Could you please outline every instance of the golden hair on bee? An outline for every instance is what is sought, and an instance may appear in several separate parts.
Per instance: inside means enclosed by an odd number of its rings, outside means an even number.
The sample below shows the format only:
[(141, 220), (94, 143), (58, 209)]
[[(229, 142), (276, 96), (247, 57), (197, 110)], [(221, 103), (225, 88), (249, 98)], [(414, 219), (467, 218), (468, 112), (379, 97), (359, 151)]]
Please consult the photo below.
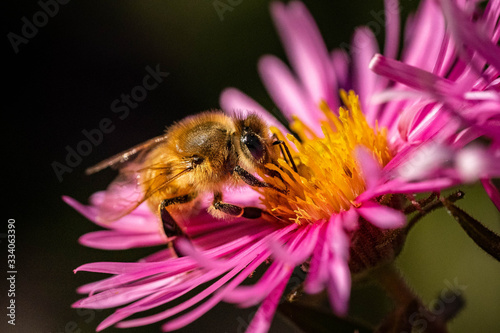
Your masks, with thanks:
[[(252, 113), (236, 116), (230, 116), (220, 111), (207, 111), (196, 115), (187, 117), (167, 128), (164, 135), (154, 138), (110, 158), (86, 170), (88, 175), (109, 167), (119, 167), (120, 174), (107, 191), (110, 195), (119, 195), (119, 191), (110, 190), (126, 185), (135, 187), (135, 195), (120, 199), (124, 208), (118, 216), (106, 216), (106, 212), (102, 213), (101, 220), (113, 221), (127, 214), (146, 201), (151, 209), (157, 212), (162, 229), (168, 238), (183, 234), (182, 226), (178, 225), (173, 216), (189, 216), (196, 205), (201, 194), (213, 193), (213, 201), (208, 210), (214, 217), (223, 218), (227, 216), (253, 218), (259, 218), (264, 212), (256, 207), (243, 207), (224, 202), (222, 194), (225, 187), (246, 184), (256, 187), (274, 187), (253, 176), (254, 171), (268, 171), (265, 165), (269, 163), (277, 165), (279, 151), (267, 124), (257, 115)], [(277, 192), (285, 190), (276, 188)]]

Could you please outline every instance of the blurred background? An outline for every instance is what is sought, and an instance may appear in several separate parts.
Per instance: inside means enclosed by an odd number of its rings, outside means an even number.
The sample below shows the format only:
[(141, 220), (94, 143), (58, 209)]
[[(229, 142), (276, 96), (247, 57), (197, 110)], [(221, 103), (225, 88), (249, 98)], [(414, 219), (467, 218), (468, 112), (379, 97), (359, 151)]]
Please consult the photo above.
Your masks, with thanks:
[[(73, 269), (85, 263), (97, 261), (135, 261), (157, 249), (140, 249), (116, 252), (90, 249), (79, 245), (78, 238), (85, 233), (99, 229), (62, 202), (61, 195), (68, 195), (84, 203), (91, 194), (105, 188), (116, 174), (109, 170), (90, 176), (83, 175), (85, 168), (134, 145), (162, 133), (165, 126), (190, 114), (218, 107), (219, 94), (225, 87), (234, 86), (247, 93), (269, 110), (275, 108), (258, 78), (256, 66), (259, 56), (273, 54), (286, 59), (269, 14), (269, 2), (244, 0), (154, 1), (68, 1), (31, 1), (3, 2), (2, 18), (6, 75), (3, 113), (5, 216), (1, 231), (1, 267), (6, 273), (7, 249), (5, 238), (7, 219), (16, 219), (16, 326), (7, 325), (6, 315), (1, 313), (0, 332), (92, 332), (112, 310), (86, 311), (71, 309), (70, 305), (81, 297), (74, 292), (78, 286), (105, 277), (85, 272), (73, 274)], [(500, 332), (500, 264), (482, 252), (443, 210), (422, 219), (411, 234), (398, 262), (409, 283), (423, 298), (425, 304), (432, 304), (442, 290), (452, 285), (465, 287), (466, 309), (451, 323), (450, 332)], [(316, 1), (305, 1), (317, 22), (329, 49), (349, 42), (355, 27), (375, 21), (374, 14), (383, 11), (383, 1)], [(228, 304), (221, 304), (181, 332), (237, 332), (255, 309), (238, 309)], [(472, 186), (464, 189), (467, 197), (458, 204), (499, 233), (500, 217), (480, 187)], [(80, 160), (74, 160), (70, 172), (55, 173), (54, 166), (58, 163), (65, 164), (69, 149), (76, 149), (87, 133), (98, 128), (104, 119), (108, 119), (109, 132)], [(387, 300), (380, 305), (380, 293), (366, 286), (353, 289), (352, 308), (374, 320), (386, 310)], [(165, 73), (160, 83), (125, 111), (123, 102), (115, 103), (142, 83), (150, 67)], [(110, 328), (104, 332), (159, 332), (161, 323), (145, 327), (125, 330)], [(418, 1), (407, 0), (400, 2), (404, 18), (417, 7)], [(277, 317), (270, 331), (278, 332), (288, 330), (284, 321)], [(3, 277), (1, 307), (6, 312), (8, 288)], [(376, 35), (383, 43), (383, 31)], [(40, 14), (44, 9), (51, 15)], [(39, 26), (28, 26), (36, 21)]]

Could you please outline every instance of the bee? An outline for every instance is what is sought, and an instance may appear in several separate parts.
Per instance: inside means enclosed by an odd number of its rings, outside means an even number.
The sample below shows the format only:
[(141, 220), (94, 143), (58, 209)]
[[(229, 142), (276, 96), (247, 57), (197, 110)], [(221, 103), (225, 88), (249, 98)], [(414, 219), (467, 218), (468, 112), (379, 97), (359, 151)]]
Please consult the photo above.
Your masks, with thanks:
[[(287, 191), (275, 187), (256, 178), (253, 173), (257, 171), (272, 173), (265, 165), (270, 163), (278, 166), (279, 151), (276, 146), (282, 142), (275, 139), (271, 134), (268, 126), (258, 115), (250, 113), (244, 116), (229, 116), (220, 111), (207, 111), (196, 115), (187, 117), (167, 128), (163, 135), (156, 137), (109, 158), (86, 170), (88, 176), (108, 167), (119, 168), (120, 174), (107, 191), (105, 195), (120, 196), (121, 213), (113, 217), (104, 209), (99, 214), (100, 220), (111, 221), (128, 214), (145, 201), (151, 210), (157, 213), (164, 234), (169, 239), (186, 234), (173, 216), (187, 216), (195, 209), (202, 194), (210, 193), (214, 196), (208, 212), (217, 218), (223, 218), (227, 216), (255, 219), (261, 217), (264, 211), (257, 207), (241, 207), (224, 201), (222, 192), (226, 186), (236, 186), (247, 184), (253, 187), (270, 187), (278, 191)], [(133, 193), (123, 191), (124, 186), (133, 186)], [(115, 196), (108, 202), (118, 202)]]

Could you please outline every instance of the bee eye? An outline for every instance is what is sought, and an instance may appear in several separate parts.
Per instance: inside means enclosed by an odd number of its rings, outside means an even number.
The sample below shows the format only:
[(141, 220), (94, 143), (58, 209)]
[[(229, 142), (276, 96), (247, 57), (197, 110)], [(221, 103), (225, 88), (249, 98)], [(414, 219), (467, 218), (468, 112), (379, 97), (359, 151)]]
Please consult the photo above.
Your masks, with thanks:
[(248, 149), (254, 159), (259, 160), (264, 156), (264, 148), (261, 141), (257, 135), (251, 133), (247, 133), (243, 135), (242, 134), (241, 141)]

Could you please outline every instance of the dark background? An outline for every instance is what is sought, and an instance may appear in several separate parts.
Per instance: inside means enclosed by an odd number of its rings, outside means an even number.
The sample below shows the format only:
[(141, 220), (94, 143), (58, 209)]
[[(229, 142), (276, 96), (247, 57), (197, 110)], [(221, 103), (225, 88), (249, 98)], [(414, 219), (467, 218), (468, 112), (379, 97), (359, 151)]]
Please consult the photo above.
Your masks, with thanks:
[[(246, 92), (269, 110), (274, 107), (259, 79), (256, 69), (258, 57), (270, 53), (286, 59), (270, 18), (268, 1), (222, 1), (233, 9), (222, 13), (222, 20), (214, 6), (218, 1), (70, 1), (59, 8), (27, 43), (19, 45), (19, 52), (15, 52), (8, 38), (9, 32), (22, 36), (23, 17), (33, 23), (33, 15), (42, 10), (38, 1), (2, 2), (5, 63), (3, 121), (5, 216), (1, 231), (5, 237), (7, 219), (16, 219), (16, 326), (7, 325), (6, 314), (0, 313), (2, 332), (65, 332), (92, 332), (111, 310), (79, 312), (69, 306), (80, 297), (74, 292), (78, 286), (105, 276), (83, 272), (74, 275), (72, 270), (84, 263), (96, 261), (135, 261), (155, 250), (103, 251), (81, 247), (77, 241), (82, 234), (99, 229), (62, 202), (61, 195), (69, 195), (84, 203), (93, 192), (104, 189), (115, 175), (108, 170), (89, 177), (84, 175), (84, 169), (109, 156), (162, 133), (165, 126), (190, 114), (218, 107), (219, 94), (225, 87), (234, 86)], [(467, 286), (468, 308), (453, 324), (453, 332), (495, 332), (500, 311), (500, 265), (477, 249), (445, 213), (438, 212), (418, 225), (401, 257), (400, 264), (410, 283), (430, 303), (454, 279)], [(330, 50), (350, 40), (354, 27), (374, 21), (373, 12), (381, 12), (383, 1), (325, 1), (305, 2), (318, 23)], [(241, 310), (227, 304), (222, 304), (183, 331), (234, 332), (254, 309)], [(96, 129), (103, 118), (109, 118), (114, 127), (91, 152), (59, 180), (53, 168), (54, 161), (65, 164), (68, 146), (74, 149), (85, 137), (81, 131)], [(122, 120), (111, 108), (111, 103), (142, 83), (147, 67), (157, 67), (170, 75)], [(498, 231), (500, 219), (480, 188), (471, 186), (465, 207)], [(363, 295), (371, 291), (362, 288), (353, 290), (353, 307), (369, 302)], [(142, 328), (123, 330), (109, 328), (104, 332), (159, 332), (158, 324)], [(2, 271), (7, 260), (6, 238), (0, 238)], [(401, 1), (404, 14), (417, 7), (418, 1)], [(0, 309), (5, 309), (7, 286), (2, 285)], [(273, 331), (281, 331), (285, 325), (278, 318), (273, 325)], [(375, 316), (381, 309), (367, 309), (367, 315)], [(376, 36), (382, 42), (383, 31)]]

